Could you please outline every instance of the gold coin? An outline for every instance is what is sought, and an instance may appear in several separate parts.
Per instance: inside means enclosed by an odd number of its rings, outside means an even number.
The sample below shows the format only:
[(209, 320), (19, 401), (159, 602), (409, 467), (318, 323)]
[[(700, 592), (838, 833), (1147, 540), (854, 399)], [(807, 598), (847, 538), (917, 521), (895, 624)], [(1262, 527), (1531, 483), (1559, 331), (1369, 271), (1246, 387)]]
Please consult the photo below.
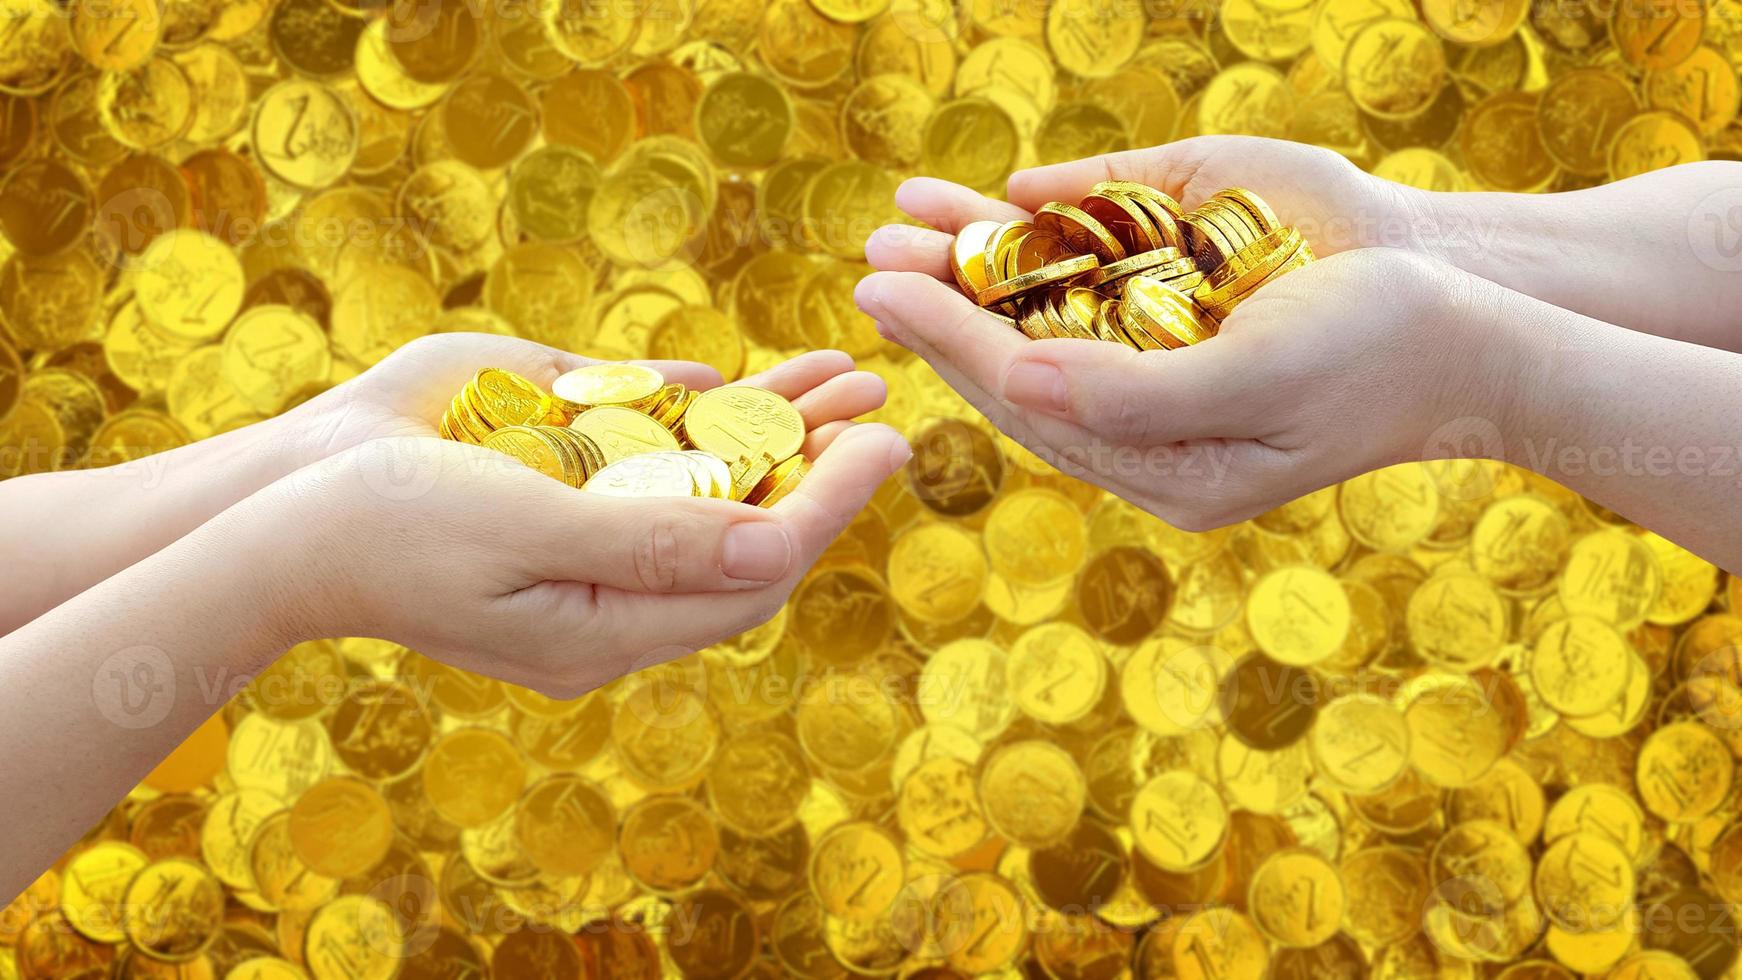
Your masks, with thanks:
[(1231, 908), (1219, 907), (1197, 912), (1185, 921), (1174, 938), (1172, 956), (1176, 975), (1183, 980), (1215, 980), (1222, 978), (1265, 976), (1270, 963), (1270, 957), (1262, 935), (1247, 916)]
[(982, 740), (990, 739), (1008, 727), (1018, 711), (1008, 692), (1007, 656), (1001, 647), (985, 639), (963, 638), (942, 646), (926, 661), (917, 682), (921, 713), (928, 723), (957, 727)]
[(1320, 712), (1310, 735), (1310, 744), (1318, 770), (1326, 779), (1345, 791), (1363, 794), (1376, 793), (1388, 787), (1401, 777), (1410, 757), (1410, 731), (1404, 715), (1388, 701), (1369, 694), (1351, 694), (1329, 702)]
[(1440, 39), (1418, 20), (1401, 18), (1384, 18), (1371, 21), (1350, 37), (1345, 51), (1342, 69), (1349, 96), (1362, 110), (1377, 116), (1391, 118), (1410, 118), (1425, 110), (1432, 103), (1446, 79), (1446, 60)]
[(665, 383), (663, 376), (654, 369), (632, 364), (594, 364), (567, 372), (552, 383), (551, 390), (555, 396), (576, 405), (587, 406), (614, 405), (632, 405), (656, 394)]
[(538, 132), (538, 109), (524, 89), (509, 76), (481, 71), (453, 85), (442, 107), (444, 128), (457, 159), (482, 170), (493, 170), (507, 165), (520, 158)]
[(154, 57), (133, 72), (104, 74), (96, 93), (99, 117), (103, 125), (119, 143), (133, 150), (149, 150), (166, 144), (182, 136), (193, 123), (194, 115), (192, 82), (175, 61), (165, 57)]
[(794, 125), (793, 108), (785, 92), (774, 82), (760, 75), (740, 72), (723, 75), (709, 86), (696, 107), (696, 129), (699, 137), (716, 159), (727, 166), (750, 167), (768, 166), (779, 158)]
[(252, 140), (262, 166), (280, 179), (299, 187), (316, 188), (330, 186), (349, 169), (360, 147), (357, 123), (348, 105), (330, 89), (312, 80), (283, 81), (260, 97), (254, 118)]
[[(1413, 147), (1391, 152), (1374, 165), (1372, 172), (1375, 176), (1420, 189), (1435, 191), (1457, 191), (1466, 189), (1466, 180), (1460, 168), (1439, 151), (1419, 147)], [(1545, 144), (1551, 138), (1545, 133)]]
[(1086, 546), (1079, 513), (1069, 499), (1054, 491), (1033, 489), (1008, 495), (996, 503), (987, 518), (984, 534), (990, 567), (996, 573), (1018, 583), (1040, 586), (1055, 582), (1077, 572), (1083, 565)]
[(1225, 69), (1215, 76), (1199, 97), (1199, 126), (1205, 134), (1240, 133), (1286, 139), (1293, 122), (1296, 110), (1294, 95), (1281, 74), (1268, 66), (1253, 62), (1245, 62)]
[(1304, 567), (1276, 570), (1255, 583), (1248, 601), (1248, 625), (1260, 649), (1282, 664), (1307, 666), (1329, 657), (1343, 641), (1349, 630), (1350, 610), (1348, 596), (1334, 577), (1317, 569)]
[(224, 897), (222, 887), (210, 871), (196, 861), (175, 858), (153, 863), (139, 870), (127, 885), (122, 901), (127, 939), (133, 946), (159, 960), (173, 962), (190, 960), (215, 939), (224, 921)]
[(388, 804), (374, 787), (361, 780), (349, 777), (332, 777), (313, 786), (298, 799), (292, 808), (288, 831), (292, 845), (301, 861), (317, 873), (336, 878), (352, 877), (366, 872), (385, 857), (392, 843), (393, 826)]
[(803, 419), (791, 404), (775, 393), (748, 385), (731, 385), (702, 392), (685, 412), (682, 434), (693, 447), (728, 461), (766, 456), (778, 462), (796, 454), (802, 446), (805, 430)]
[(131, 881), (151, 862), (142, 851), (120, 841), (101, 841), (75, 854), (62, 872), (61, 908), (69, 924), (81, 934), (98, 942), (119, 943), (127, 940), (123, 918), (127, 907), (125, 896)]
[(1521, 495), (1498, 499), (1485, 510), (1472, 532), (1471, 545), (1474, 568), (1504, 594), (1533, 594), (1551, 584), (1563, 560), (1570, 542), (1570, 529), (1566, 517), (1549, 502), (1539, 497)]
[(1301, 948), (1313, 947), (1329, 940), (1342, 924), (1347, 897), (1338, 869), (1318, 852), (1297, 848), (1277, 852), (1266, 857), (1253, 874), (1250, 882), (1247, 904), (1257, 929), (1282, 946)]
[(1586, 68), (1568, 72), (1555, 78), (1543, 92), (1538, 112), (1544, 148), (1557, 164), (1574, 173), (1587, 176), (1601, 176), (1608, 168), (1609, 150), (1617, 133), (1638, 110), (1638, 100), (1630, 83), (1620, 74), (1596, 68)]
[(1698, 132), (1705, 138), (1714, 137), (1736, 118), (1742, 95), (1735, 68), (1721, 53), (1709, 46), (1702, 46), (1673, 67), (1649, 72), (1644, 81), (1643, 92), (1646, 102), (1654, 108), (1678, 113), (1695, 123)]
[(1573, 932), (1600, 931), (1618, 925), (1631, 907), (1634, 898), (1635, 882), (1631, 856), (1610, 839), (1599, 834), (1573, 833), (1560, 838), (1546, 849), (1538, 862), (1534, 878), (1535, 894), (1547, 917), (1558, 926)]
[(1640, 799), (1651, 813), (1671, 823), (1686, 823), (1698, 820), (1712, 812), (1729, 793), (1734, 769), (1733, 759), (1718, 736), (1696, 722), (1678, 722), (1658, 729), (1647, 738), (1639, 753), (1636, 769)]
[(479, 827), (508, 812), (520, 797), (525, 775), (524, 763), (513, 743), (500, 733), (480, 728), (461, 728), (445, 734), (432, 745), (422, 768), (422, 782), (430, 803), (443, 818), (460, 827)]
[(1007, 966), (1019, 955), (1028, 939), (1023, 901), (1011, 883), (994, 874), (979, 872), (959, 876), (944, 885), (934, 900), (939, 942), (951, 966), (970, 975), (983, 975)]
[(1621, 180), (1658, 169), (1704, 160), (1707, 154), (1698, 132), (1686, 119), (1674, 112), (1654, 110), (1639, 113), (1626, 122), (1616, 133), (1609, 149), (1607, 174), (1610, 180)]
[(932, 94), (923, 84), (906, 76), (893, 74), (868, 77), (849, 93), (841, 107), (841, 128), (846, 148), (858, 157), (883, 167), (906, 168), (919, 163), (923, 150), (922, 134), (936, 104)]
[(958, 622), (979, 608), (986, 586), (988, 571), (986, 557), (979, 540), (954, 524), (934, 522), (919, 525), (904, 532), (893, 542), (888, 563), (890, 593), (903, 611), (926, 622), (941, 624)]
[(304, 314), (286, 306), (263, 305), (246, 311), (229, 329), (223, 345), (223, 370), (233, 387), (252, 408), (265, 413), (277, 412), (297, 393), (325, 381), (331, 369), (331, 353), (320, 325)]
[(944, 103), (931, 112), (920, 139), (920, 163), (926, 173), (980, 190), (994, 190), (1001, 185), (1020, 158), (1022, 142), (1015, 123), (998, 104), (984, 97), (966, 97)]
[(0, 229), (15, 249), (24, 255), (45, 256), (61, 252), (71, 247), (88, 226), (94, 207), (92, 192), (76, 172), (56, 160), (49, 159), (31, 162), (10, 171), (0, 186)]
[(1478, 3), (1459, 3), (1454, 0), (1430, 0), (1422, 5), (1422, 14), (1427, 24), (1445, 40), (1475, 47), (1487, 47), (1503, 43), (1515, 35), (1530, 12), (1530, 4), (1516, 0), (1484, 0)]
[(527, 859), (546, 874), (565, 876), (583, 875), (593, 870), (610, 852), (616, 816), (610, 801), (596, 786), (578, 776), (560, 773), (549, 776), (527, 788), (514, 812), (516, 836)]
[(1196, 730), (1222, 720), (1221, 680), (1233, 666), (1233, 659), (1224, 651), (1212, 645), (1195, 645), (1178, 637), (1164, 636), (1145, 641), (1125, 662), (1121, 674), (1121, 699), (1128, 714), (1144, 728), (1159, 735), (1170, 736)]
[(1157, 775), (1138, 790), (1132, 801), (1131, 826), (1137, 847), (1147, 859), (1166, 870), (1183, 871), (1198, 867), (1211, 858), (1222, 845), (1228, 831), (1228, 815), (1224, 804), (1214, 787), (1200, 776), (1185, 770), (1175, 770)]
[(989, 828), (982, 813), (971, 763), (958, 758), (943, 756), (920, 763), (901, 781), (897, 809), (898, 820), (904, 834), (913, 847), (935, 857), (952, 858), (971, 850), (985, 839)]
[(1062, 240), (1074, 255), (1093, 254), (1103, 262), (1110, 263), (1126, 258), (1125, 248), (1107, 227), (1080, 208), (1059, 202), (1045, 204), (1034, 216), (1035, 230)]
[(628, 457), (605, 467), (588, 477), (581, 490), (615, 496), (638, 497), (700, 496), (694, 473), (678, 453), (660, 452)]
[(1422, 778), (1433, 785), (1453, 787), (1469, 785), (1488, 773), (1510, 747), (1512, 724), (1481, 685), (1466, 675), (1426, 675), (1404, 700), (1403, 711), (1410, 732), (1409, 749), (1411, 762)]
[(980, 795), (986, 807), (986, 816), (994, 831), (1017, 845), (1032, 848), (1047, 846), (1063, 838), (1077, 822), (1086, 801), (1086, 784), (1081, 770), (1068, 753), (1048, 741), (1025, 741), (1008, 744), (988, 757), (980, 773)]
[(1613, 9), (1609, 16), (1609, 32), (1621, 57), (1635, 68), (1649, 71), (1671, 68), (1683, 62), (1697, 50), (1703, 32), (1705, 13), (1703, 5), (1684, 8), (1656, 0)]
[(1342, 928), (1359, 941), (1377, 946), (1391, 946), (1407, 939), (1420, 928), (1418, 911), (1428, 903), (1431, 885), (1427, 876), (1425, 857), (1419, 850), (1392, 845), (1365, 847), (1345, 856), (1340, 863), (1340, 873), (1347, 896)]
[(1625, 638), (1608, 624), (1587, 616), (1570, 616), (1550, 625), (1537, 639), (1531, 652), (1530, 675), (1533, 689), (1544, 702), (1561, 714), (1577, 717), (1592, 716), (1619, 699), (1625, 692), (1629, 676), (1628, 648)]
[(389, 980), (397, 974), (400, 966), (399, 920), (395, 911), (378, 897), (352, 894), (340, 897), (322, 906), (306, 924), (307, 966), (315, 976), (347, 976), (363, 980)]
[(1466, 165), (1474, 178), (1495, 190), (1526, 191), (1543, 189), (1553, 179), (1555, 168), (1535, 121), (1538, 111), (1538, 96), (1519, 92), (1503, 92), (1489, 97), (1470, 111), (1461, 129), (1461, 147)]
[(904, 863), (901, 851), (892, 837), (876, 825), (863, 822), (848, 822), (835, 827), (815, 843), (809, 862), (809, 880), (822, 908), (829, 915), (862, 921), (880, 916), (894, 903), (902, 887)]
[(666, 428), (650, 417), (634, 410), (612, 405), (590, 408), (578, 416), (568, 426), (592, 439), (603, 453), (605, 465), (639, 454), (664, 451), (678, 451), (680, 447), (675, 436)]
[(1026, 715), (1044, 724), (1065, 725), (1083, 718), (1099, 703), (1106, 684), (1107, 662), (1094, 638), (1081, 628), (1068, 623), (1053, 623), (1032, 627), (1023, 633), (1012, 646), (1006, 665), (1008, 688), (1015, 703)]
[(1467, 671), (1487, 666), (1506, 641), (1511, 623), (1507, 603), (1485, 580), (1473, 574), (1446, 573), (1421, 584), (1411, 596), (1405, 612), (1405, 622), (1412, 649), (1425, 660), (1448, 669)]

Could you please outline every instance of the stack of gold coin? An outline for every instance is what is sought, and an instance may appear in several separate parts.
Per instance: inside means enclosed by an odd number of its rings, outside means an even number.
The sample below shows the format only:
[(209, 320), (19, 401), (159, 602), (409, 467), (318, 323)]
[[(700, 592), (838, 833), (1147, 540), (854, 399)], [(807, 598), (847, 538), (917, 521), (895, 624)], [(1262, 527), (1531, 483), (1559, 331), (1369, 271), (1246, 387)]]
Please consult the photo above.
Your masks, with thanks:
[(550, 425), (522, 426), (515, 425), (494, 430), (478, 444), (514, 458), (530, 467), (576, 488), (584, 488), (592, 475), (599, 472), (607, 465), (599, 445), (584, 433), (567, 427)]
[(794, 490), (810, 467), (800, 450), (805, 433), (802, 417), (788, 401), (773, 392), (742, 384), (700, 393), (667, 382), (656, 369), (632, 364), (594, 364), (571, 371), (554, 380), (550, 393), (515, 373), (491, 368), (480, 371), (454, 399), (438, 430), (445, 438), (472, 443), (506, 454), (563, 483), (591, 492), (623, 496), (692, 496), (726, 498), (769, 507)]
[(1212, 270), (1222, 265), (1238, 251), (1279, 227), (1279, 223), (1270, 208), (1256, 194), (1241, 188), (1230, 188), (1218, 192), (1181, 220), (1181, 232), (1188, 250), (1202, 269)]
[(1241, 302), (1266, 284), (1314, 260), (1313, 253), (1298, 231), (1291, 227), (1280, 227), (1242, 246), (1208, 273), (1203, 282), (1192, 294), (1195, 302), (1205, 315), (1218, 324)]
[(452, 400), (437, 429), (444, 438), (481, 445), (490, 434), (501, 428), (541, 425), (552, 418), (553, 398), (533, 383), (511, 372), (494, 369), (484, 369), (468, 382)]
[(635, 497), (662, 496), (683, 496), (731, 498), (735, 490), (730, 469), (718, 456), (695, 450), (663, 450), (624, 458), (599, 470), (584, 486), (587, 491), (609, 495)]
[(952, 267), (958, 286), (980, 305), (1001, 313), (1031, 339), (1061, 338), (1098, 339), (1145, 350), (1183, 347), (1213, 337), (1222, 319), (1259, 287), (1312, 260), (1312, 252), (1296, 229), (1280, 227), (1269, 207), (1255, 193), (1238, 187), (1221, 191), (1189, 214), (1161, 190), (1128, 181), (1103, 181), (1076, 205), (1049, 202), (1037, 211), (1033, 221), (973, 222), (962, 229), (952, 246)]

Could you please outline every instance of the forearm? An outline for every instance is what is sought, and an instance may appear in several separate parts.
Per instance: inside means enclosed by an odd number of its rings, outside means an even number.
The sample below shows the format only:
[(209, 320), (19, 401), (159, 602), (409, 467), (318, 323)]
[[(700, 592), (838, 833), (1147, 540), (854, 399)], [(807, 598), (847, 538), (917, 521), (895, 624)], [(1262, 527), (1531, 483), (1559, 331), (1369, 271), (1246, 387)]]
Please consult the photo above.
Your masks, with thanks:
[(43, 474), (0, 482), (0, 566), (8, 570), (6, 588), (0, 591), (0, 637), (125, 568), (161, 550), (243, 498), (309, 461), (300, 417), (291, 414), (163, 453), (107, 468)]
[(1581, 191), (1547, 195), (1411, 192), (1406, 198), (1410, 219), (1387, 232), (1388, 244), (1413, 247), (1481, 277), (1552, 304), (1631, 329), (1727, 350), (1742, 349), (1742, 163), (1716, 161), (1672, 168)]
[(0, 824), (8, 828), (8, 845), (0, 850), (0, 895), (14, 896), (198, 726), (222, 707), (237, 678), (250, 676), (272, 660), (286, 642), (276, 624), (269, 522), (247, 520), (246, 503), (0, 639), (0, 738), (9, 747), (0, 763)]
[(1736, 419), (1742, 418), (1742, 356), (1672, 339), (1634, 332), (1518, 296), (1495, 303), (1489, 326), (1521, 368), (1509, 408), (1501, 412), (1505, 459), (1549, 478), (1731, 571), (1742, 571), (1742, 460)]

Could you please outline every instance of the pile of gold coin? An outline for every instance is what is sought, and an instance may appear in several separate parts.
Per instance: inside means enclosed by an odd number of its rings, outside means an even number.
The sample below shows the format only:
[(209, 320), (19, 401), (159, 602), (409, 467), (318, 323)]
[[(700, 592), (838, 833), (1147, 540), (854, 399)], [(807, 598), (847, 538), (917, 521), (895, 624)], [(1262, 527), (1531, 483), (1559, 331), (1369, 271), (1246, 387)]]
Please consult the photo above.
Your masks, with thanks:
[(805, 434), (803, 419), (791, 404), (776, 393), (743, 384), (701, 393), (667, 382), (656, 369), (632, 364), (598, 364), (577, 369), (559, 377), (548, 392), (519, 375), (500, 369), (482, 369), (453, 399), (438, 428), (443, 437), (502, 452), (559, 481), (590, 492), (624, 496), (694, 496), (732, 499), (770, 507), (798, 487), (810, 465), (800, 452)]
[(1222, 319), (1258, 288), (1313, 260), (1313, 253), (1296, 228), (1280, 225), (1271, 209), (1255, 193), (1238, 187), (1218, 192), (1189, 214), (1160, 190), (1129, 181), (1103, 181), (1075, 206), (1058, 202), (1043, 205), (1030, 221), (975, 221), (962, 228), (952, 244), (952, 269), (958, 286), (978, 304), (1003, 314), (1030, 339), (1062, 338), (1097, 339), (1144, 350), (1173, 349), (1214, 337)]
[(560, 704), (371, 639), (305, 644), (258, 678), (0, 915), (0, 978), (714, 977), (1447, 978), (1678, 980), (1735, 973), (1731, 902), (1742, 899), (1742, 816), (1736, 797), (1742, 582), (1551, 483), (1488, 461), (1398, 466), (1218, 532), (1186, 535), (1055, 471), (986, 425), (922, 363), (881, 342), (851, 302), (866, 234), (891, 219), (898, 180), (921, 172), (999, 194), (1013, 169), (1213, 132), (1278, 136), (1326, 147), (1387, 178), (1430, 190), (1571, 190), (1690, 160), (1739, 157), (1736, 0), (1683, 3), (1224, 0), (1189, 9), (1114, 0), (1027, 2), (656, 0), (637, 5), (314, 0), (6, 0), (0, 23), (0, 476), (122, 462), (265, 418), (357, 373), (418, 334), (459, 330), (515, 334), (606, 359), (700, 359), (738, 380), (799, 349), (844, 348), (891, 383), (884, 420), (910, 435), (918, 454), (762, 630)]

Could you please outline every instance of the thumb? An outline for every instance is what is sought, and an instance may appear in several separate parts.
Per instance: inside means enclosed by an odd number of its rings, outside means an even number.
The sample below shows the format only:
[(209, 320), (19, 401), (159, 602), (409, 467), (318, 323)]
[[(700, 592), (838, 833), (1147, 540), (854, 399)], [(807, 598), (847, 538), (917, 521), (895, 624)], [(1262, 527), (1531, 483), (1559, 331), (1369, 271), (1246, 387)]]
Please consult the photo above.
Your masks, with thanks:
[(912, 452), (903, 436), (887, 425), (862, 422), (839, 434), (824, 450), (799, 486), (772, 509), (794, 530), (799, 552), (800, 569), (809, 567), (850, 524), (884, 482), (911, 458)]
[(554, 521), (535, 530), (534, 572), (549, 580), (583, 582), (643, 593), (692, 593), (757, 589), (784, 578), (795, 563), (798, 547), (789, 523), (771, 512), (733, 501), (684, 498), (619, 498), (580, 492), (558, 485), (560, 505), (544, 512), (558, 515)]
[(1257, 407), (1266, 400), (1252, 397), (1251, 364), (1226, 337), (1169, 351), (1138, 351), (1115, 343), (1075, 340), (1042, 340), (1025, 345), (1007, 368), (1000, 390), (1006, 400), (1023, 408), (1072, 422), (1100, 437), (1122, 445), (1162, 445), (1186, 440), (1247, 434)]

